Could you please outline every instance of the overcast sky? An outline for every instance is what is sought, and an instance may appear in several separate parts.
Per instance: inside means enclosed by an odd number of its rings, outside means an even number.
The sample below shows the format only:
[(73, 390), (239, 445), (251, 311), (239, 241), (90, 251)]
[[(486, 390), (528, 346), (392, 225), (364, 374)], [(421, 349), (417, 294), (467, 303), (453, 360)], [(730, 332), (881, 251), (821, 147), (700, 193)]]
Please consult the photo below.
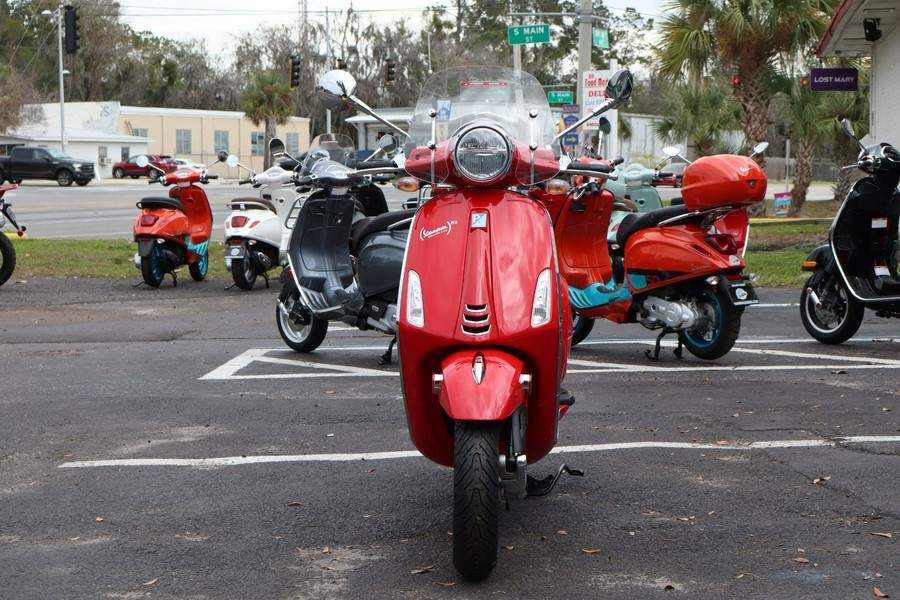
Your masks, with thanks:
[[(137, 31), (151, 31), (154, 35), (185, 41), (198, 38), (205, 40), (210, 51), (226, 51), (230, 41), (237, 35), (254, 30), (262, 23), (282, 23), (292, 25), (298, 24), (301, 0), (268, 0), (257, 5), (263, 7), (252, 11), (253, 3), (242, 0), (218, 0), (202, 2), (190, 0), (120, 0), (122, 19)], [(414, 21), (430, 5), (447, 3), (440, 0), (381, 0), (380, 3), (353, 1), (354, 10), (378, 20), (387, 22), (407, 16)], [(605, 5), (614, 11), (632, 7), (649, 17), (659, 20), (661, 13), (659, 0), (606, 0)], [(307, 0), (308, 17), (324, 23), (326, 6), (331, 11), (346, 10), (351, 4), (350, 0), (333, 0), (326, 2)], [(380, 8), (369, 9), (374, 5)]]

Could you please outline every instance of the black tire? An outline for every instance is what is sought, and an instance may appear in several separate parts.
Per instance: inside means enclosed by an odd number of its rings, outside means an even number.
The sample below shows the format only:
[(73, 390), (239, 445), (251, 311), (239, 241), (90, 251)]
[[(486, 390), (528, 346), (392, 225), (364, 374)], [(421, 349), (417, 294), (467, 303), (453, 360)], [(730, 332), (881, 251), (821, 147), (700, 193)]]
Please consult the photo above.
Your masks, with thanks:
[(189, 272), (191, 277), (196, 283), (204, 280), (208, 271), (209, 261), (208, 248), (204, 253), (202, 258), (200, 261), (189, 264)]
[(257, 278), (257, 274), (252, 265), (250, 259), (233, 259), (231, 265), (231, 272), (235, 285), (244, 290), (251, 290)]
[(328, 322), (311, 314), (308, 308), (300, 304), (299, 293), (293, 283), (286, 283), (279, 297), (279, 303), (276, 307), (276, 320), (279, 332), (284, 342), (296, 352), (306, 353), (314, 351), (325, 339), (328, 328)]
[(483, 580), (490, 574), (497, 562), (499, 533), (500, 493), (499, 464), (499, 430), (497, 422), (455, 421), (454, 441), (453, 536), (453, 561), (456, 568), (464, 578), (471, 580)]
[(158, 180), (160, 176), (159, 172), (151, 168), (148, 172), (148, 179), (151, 181), (156, 181)]
[(72, 185), (74, 178), (72, 172), (66, 169), (60, 169), (56, 175), (56, 180), (59, 186), (68, 187)]
[(733, 346), (739, 335), (743, 308), (735, 307), (725, 293), (720, 290), (715, 292), (709, 289), (701, 289), (697, 297), (697, 304), (701, 314), (706, 317), (697, 329), (680, 331), (679, 336), (682, 342), (689, 352), (699, 358), (707, 360), (715, 360), (727, 354)]
[(16, 266), (16, 256), (15, 249), (12, 243), (4, 233), (0, 232), (0, 285), (4, 284), (11, 276)]
[(5, 180), (5, 174), (3, 170), (0, 170), (0, 184), (2, 184)]
[(87, 185), (90, 182), (87, 180), (76, 180), (76, 185), (80, 186), (78, 187), (83, 187)]
[(123, 179), (125, 176), (124, 170), (120, 167), (113, 169), (113, 177), (116, 179)]
[(158, 288), (161, 284), (165, 274), (161, 266), (161, 251), (158, 244), (153, 244), (148, 256), (142, 257), (141, 264), (141, 271), (144, 282), (149, 286)]
[(139, 179), (140, 176), (138, 175), (131, 175), (129, 176), (133, 179)]
[[(851, 338), (858, 330), (863, 320), (865, 311), (864, 305), (851, 295), (845, 287), (842, 279), (834, 274), (816, 274), (809, 279), (801, 292), (800, 305), (801, 320), (808, 333), (819, 342), (832, 345), (840, 344)], [(816, 308), (807, 292), (809, 288), (813, 289), (819, 298), (822, 307)]]
[(594, 320), (583, 316), (577, 313), (573, 312), (573, 330), (572, 347), (578, 344), (588, 337), (594, 325)]

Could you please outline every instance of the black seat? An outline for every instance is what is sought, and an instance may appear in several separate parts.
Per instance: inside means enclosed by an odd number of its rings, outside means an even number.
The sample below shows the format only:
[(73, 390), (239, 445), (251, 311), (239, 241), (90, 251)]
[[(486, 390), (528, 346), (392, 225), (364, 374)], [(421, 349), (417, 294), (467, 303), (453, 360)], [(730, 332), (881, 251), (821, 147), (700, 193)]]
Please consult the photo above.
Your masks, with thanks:
[(626, 215), (619, 226), (616, 236), (616, 241), (619, 246), (624, 247), (627, 240), (632, 234), (640, 230), (657, 226), (661, 222), (686, 214), (690, 212), (683, 204), (658, 209), (643, 213), (633, 213)]
[(373, 217), (367, 217), (360, 220), (353, 224), (350, 237), (351, 247), (351, 252), (355, 254), (358, 250), (360, 244), (364, 238), (372, 233), (385, 230), (392, 225), (414, 216), (416, 209), (408, 209), (384, 213)]
[(137, 207), (143, 209), (175, 209), (184, 212), (184, 207), (180, 200), (167, 197), (144, 197), (137, 203)]

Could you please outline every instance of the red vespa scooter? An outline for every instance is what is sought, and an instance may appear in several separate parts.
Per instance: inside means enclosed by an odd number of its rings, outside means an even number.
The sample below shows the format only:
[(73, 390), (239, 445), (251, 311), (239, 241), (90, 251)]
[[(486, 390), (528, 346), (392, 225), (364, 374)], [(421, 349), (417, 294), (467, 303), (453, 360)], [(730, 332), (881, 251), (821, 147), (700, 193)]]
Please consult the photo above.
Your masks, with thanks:
[[(159, 183), (165, 186), (173, 186), (167, 197), (145, 197), (135, 205), (141, 210), (134, 223), (134, 239), (139, 246), (134, 258), (135, 267), (141, 270), (143, 283), (158, 289), (167, 273), (172, 274), (173, 284), (177, 286), (176, 269), (187, 263), (193, 281), (203, 281), (208, 270), (209, 256), (208, 246), (213, 222), (211, 209), (205, 191), (198, 184), (205, 184), (219, 176), (207, 174), (207, 169), (213, 165), (230, 159), (225, 151), (218, 155), (218, 160), (203, 169), (187, 166), (170, 173), (160, 172), (158, 178), (150, 180), (150, 184)], [(142, 155), (137, 161), (139, 166), (149, 166), (148, 158)]]
[[(566, 285), (557, 262), (553, 226), (545, 208), (526, 192), (559, 172), (559, 138), (543, 87), (530, 74), (501, 67), (463, 67), (436, 73), (423, 86), (409, 129), (405, 168), (409, 175), (432, 185), (431, 197), (419, 207), (411, 226), (400, 286), (398, 343), (403, 391), (411, 437), (417, 449), (430, 460), (454, 468), (453, 505), (453, 564), (468, 580), (487, 578), (497, 561), (500, 500), (547, 494), (564, 471), (578, 475), (564, 466), (541, 481), (526, 475), (526, 468), (547, 455), (556, 443), (559, 420), (575, 400), (562, 386), (571, 336), (571, 316)], [(354, 106), (380, 119), (355, 96), (355, 80), (344, 71), (331, 71), (320, 80), (320, 96), (331, 110)], [(593, 115), (624, 103), (632, 87), (631, 74), (623, 70), (611, 79), (608, 102)], [(599, 165), (593, 173), (609, 170)]]

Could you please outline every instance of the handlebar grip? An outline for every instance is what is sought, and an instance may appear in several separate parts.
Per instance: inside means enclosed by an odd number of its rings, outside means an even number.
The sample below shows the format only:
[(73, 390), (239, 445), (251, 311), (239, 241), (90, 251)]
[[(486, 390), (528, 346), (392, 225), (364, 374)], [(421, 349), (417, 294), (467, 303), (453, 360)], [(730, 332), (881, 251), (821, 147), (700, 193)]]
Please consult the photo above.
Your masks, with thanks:
[(675, 174), (672, 172), (660, 172), (655, 176), (658, 178), (662, 178), (671, 177)]
[(573, 169), (581, 171), (592, 171), (594, 172), (608, 174), (611, 169), (609, 165), (598, 163), (573, 163), (571, 166)]
[(358, 162), (355, 169), (371, 169), (392, 168), (396, 168), (397, 166), (395, 162), (391, 160), (375, 160), (371, 161), (366, 161)]
[(623, 159), (625, 158), (620, 156), (612, 161), (612, 165), (615, 166), (619, 165), (624, 163), (625, 159)]
[(252, 183), (252, 179), (248, 178), (247, 179), (239, 180), (238, 183), (240, 185), (249, 184), (247, 183)]
[(217, 179), (220, 177), (217, 175), (207, 175), (206, 178), (208, 180)]

